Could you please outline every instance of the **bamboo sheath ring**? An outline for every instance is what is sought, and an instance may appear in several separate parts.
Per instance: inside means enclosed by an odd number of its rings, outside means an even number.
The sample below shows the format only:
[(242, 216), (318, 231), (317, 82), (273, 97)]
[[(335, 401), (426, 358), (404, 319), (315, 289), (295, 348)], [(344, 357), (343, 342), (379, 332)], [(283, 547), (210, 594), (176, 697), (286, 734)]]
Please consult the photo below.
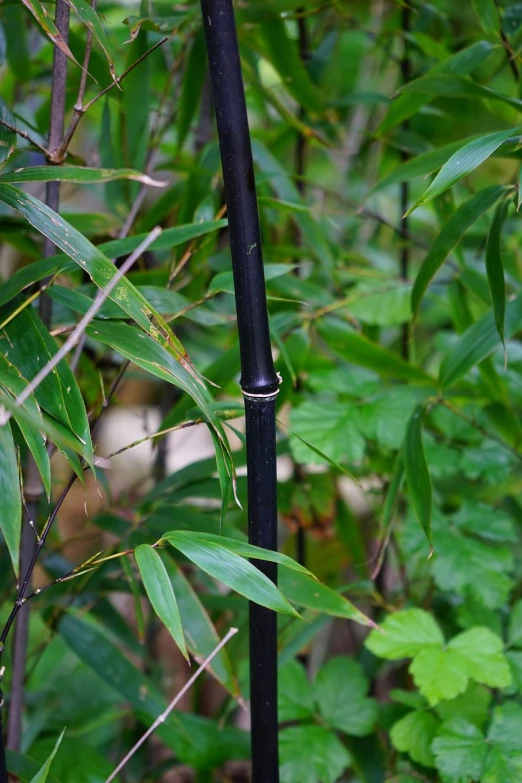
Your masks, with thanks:
[[(244, 397), (248, 397), (250, 399), (269, 399), (277, 397), (279, 393), (279, 388), (276, 391), (264, 394), (262, 393), (254, 394), (241, 389), (242, 393)], [(278, 371), (276, 374), (280, 384), (282, 383), (282, 379), (281, 375)]]

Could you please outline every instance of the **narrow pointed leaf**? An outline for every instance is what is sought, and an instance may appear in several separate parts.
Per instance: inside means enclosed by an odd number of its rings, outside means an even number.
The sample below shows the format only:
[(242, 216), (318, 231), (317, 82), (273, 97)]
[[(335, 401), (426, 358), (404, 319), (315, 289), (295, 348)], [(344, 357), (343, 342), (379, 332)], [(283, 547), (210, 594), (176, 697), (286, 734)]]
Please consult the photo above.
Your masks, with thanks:
[(444, 74), (432, 74), (413, 80), (400, 89), (402, 94), (415, 93), (422, 93), (442, 97), (487, 99), (506, 103), (519, 111), (522, 111), (522, 101), (475, 82), (472, 79), (456, 75)]
[(135, 180), (149, 186), (158, 187), (164, 187), (166, 183), (155, 180), (148, 176), (132, 169), (125, 168), (121, 169), (95, 168), (90, 168), (79, 166), (63, 166), (57, 167), (39, 166), (16, 169), (0, 176), (0, 184), (5, 183), (68, 181), (82, 184), (98, 184), (123, 179)]
[(18, 465), (14, 441), (9, 423), (0, 426), (0, 528), (10, 555), (14, 571), (18, 578), (19, 572), (19, 560), (22, 506), (21, 501)]
[(23, 4), (31, 13), (34, 17), (44, 33), (69, 59), (78, 64), (68, 45), (56, 27), (56, 25), (43, 4), (38, 0), (22, 0)]
[(498, 9), (494, 0), (472, 0), (474, 9), (482, 28), (487, 34), (491, 35), (499, 33), (501, 26)]
[(154, 610), (169, 632), (178, 646), (184, 657), (188, 660), (188, 655), (183, 630), (181, 618), (173, 588), (166, 569), (159, 555), (151, 546), (145, 544), (137, 547), (134, 554), (148, 597)]
[[(441, 363), (439, 374), (439, 381), (442, 387), (448, 388), (455, 384), (470, 370), (489, 356), (498, 345), (498, 334), (492, 309), (459, 337)], [(507, 303), (505, 315), (504, 338), (508, 339), (522, 328), (522, 296)]]
[[(11, 154), (14, 150), (16, 145), (16, 134), (8, 128), (0, 124), (0, 163), (3, 163)], [(0, 119), (8, 123), (13, 126), (17, 126), (15, 120), (10, 110), (3, 100), (0, 97)]]
[(505, 187), (496, 185), (484, 189), (461, 205), (453, 214), (441, 230), (422, 264), (415, 280), (411, 296), (413, 314), (416, 315), (423, 297), (431, 281), (435, 276), (448, 256), (462, 238), (471, 225), (483, 214), (494, 205), (506, 190)]
[(501, 239), (502, 231), (508, 215), (509, 203), (505, 201), (497, 207), (487, 238), (486, 249), (486, 267), (496, 327), (501, 341), (504, 346), (506, 296), (501, 247)]
[(468, 143), (450, 157), (441, 169), (429, 187), (420, 199), (410, 209), (407, 214), (411, 213), (417, 207), (430, 201), (441, 194), (476, 168), (495, 152), (495, 150), (512, 137), (517, 135), (522, 129), (522, 125), (513, 129), (489, 134)]
[(419, 404), (413, 413), (408, 423), (404, 445), (404, 465), (410, 500), (418, 520), (427, 537), (430, 547), (430, 555), (433, 548), (432, 543), (431, 523), (432, 507), (432, 491), (431, 480), (426, 460), (422, 438), (422, 431), (424, 412), (424, 406)]
[(57, 740), (53, 750), (38, 773), (32, 778), (31, 783), (46, 783), (50, 770), (52, 762), (59, 748), (66, 730), (65, 727)]
[(115, 73), (113, 59), (113, 54), (103, 26), (97, 13), (86, 0), (67, 0), (81, 20), (91, 32), (100, 45), (107, 59), (112, 78), (115, 79)]
[(204, 571), (241, 595), (256, 603), (278, 612), (298, 616), (295, 611), (275, 585), (258, 569), (241, 556), (219, 545), (212, 542), (207, 543), (189, 534), (181, 535), (178, 530), (165, 535), (164, 539)]

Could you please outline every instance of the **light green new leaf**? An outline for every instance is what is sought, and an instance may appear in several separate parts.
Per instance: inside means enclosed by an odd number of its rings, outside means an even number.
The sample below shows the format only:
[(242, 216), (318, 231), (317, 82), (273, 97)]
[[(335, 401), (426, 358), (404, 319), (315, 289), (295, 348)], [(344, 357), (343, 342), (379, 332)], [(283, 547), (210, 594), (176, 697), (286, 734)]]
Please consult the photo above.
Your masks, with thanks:
[(252, 601), (275, 611), (295, 616), (299, 616), (276, 586), (258, 569), (242, 557), (213, 542), (205, 542), (190, 534), (177, 531), (165, 534), (164, 539), (204, 571), (235, 591)]
[(173, 588), (166, 569), (159, 555), (151, 546), (144, 544), (137, 547), (134, 554), (148, 597), (154, 610), (173, 638), (186, 660), (189, 660), (183, 630), (181, 618)]
[(404, 465), (410, 500), (418, 520), (427, 537), (430, 547), (430, 556), (433, 549), (431, 524), (432, 504), (432, 489), (431, 480), (426, 460), (422, 438), (422, 429), (424, 413), (424, 407), (421, 403), (414, 411), (408, 423), (404, 445)]
[(86, 0), (67, 0), (81, 20), (91, 32), (100, 45), (107, 59), (112, 78), (116, 79), (112, 51), (103, 26), (97, 13)]
[(90, 168), (79, 166), (62, 166), (58, 167), (40, 166), (16, 169), (0, 176), (0, 184), (5, 183), (65, 181), (87, 184), (98, 184), (123, 179), (135, 180), (149, 186), (163, 187), (166, 183), (155, 180), (148, 176), (132, 169), (120, 169)]
[[(16, 145), (16, 134), (8, 128), (0, 124), (0, 163), (3, 163), (11, 154), (14, 150)], [(0, 97), (0, 118), (14, 127), (16, 123), (10, 110), (3, 100)]]
[(423, 297), (430, 283), (448, 256), (462, 238), (467, 230), (474, 224), (476, 220), (495, 204), (506, 190), (504, 186), (491, 186), (483, 190), (463, 203), (453, 214), (444, 225), (423, 262), (416, 277), (411, 296), (413, 314), (416, 315)]
[(431, 712), (412, 711), (395, 723), (390, 730), (390, 739), (394, 747), (402, 753), (408, 753), (412, 760), (426, 767), (435, 767), (434, 758), (431, 746), (440, 722)]
[(351, 764), (351, 758), (341, 741), (334, 733), (321, 726), (313, 725), (303, 725), (284, 728), (279, 735), (280, 751), (280, 767), (281, 783), (336, 783), (345, 769)]
[(413, 660), (409, 668), (415, 683), (421, 693), (432, 707), (442, 700), (451, 700), (465, 692), (468, 685), (469, 679), (466, 662), (453, 650), (430, 647), (421, 651)]
[(52, 42), (56, 46), (70, 59), (77, 64), (78, 64), (68, 45), (58, 30), (55, 24), (44, 5), (38, 0), (22, 0), (23, 3), (34, 17), (44, 33)]
[(444, 780), (450, 780), (454, 783), (469, 783), (480, 779), (481, 774), (488, 751), (488, 747), (480, 730), (473, 724), (461, 718), (453, 718), (442, 725), (438, 731), (432, 747), (437, 767), (442, 774)]
[(430, 201), (445, 191), (476, 168), (495, 152), (504, 142), (522, 131), (522, 125), (514, 129), (488, 134), (470, 142), (454, 153), (442, 167), (429, 187), (417, 202), (410, 208), (406, 214), (413, 212), (417, 207)]
[(66, 729), (64, 728), (61, 734), (57, 740), (53, 750), (38, 773), (32, 778), (31, 783), (46, 783), (52, 762), (59, 748), (65, 733)]
[(488, 628), (484, 627), (475, 627), (461, 633), (452, 639), (448, 646), (448, 650), (458, 654), (465, 662), (466, 671), (469, 677), (475, 681), (493, 688), (505, 688), (511, 684), (511, 674), (509, 664), (503, 653), (503, 643), (500, 637)]
[[(498, 346), (498, 334), (492, 310), (491, 310), (464, 332), (453, 345), (441, 363), (439, 374), (439, 381), (442, 387), (447, 388), (453, 385), (465, 375), (468, 371), (481, 362)], [(506, 304), (504, 336), (507, 340), (522, 327), (522, 297), (519, 296)]]
[(18, 464), (16, 452), (10, 425), (8, 423), (0, 426), (0, 529), (4, 537), (6, 545), (10, 555), (14, 571), (18, 578), (19, 572), (19, 560), (22, 508)]
[(377, 656), (390, 660), (399, 660), (403, 658), (416, 656), (423, 650), (430, 647), (438, 649), (444, 644), (444, 637), (438, 625), (432, 615), (421, 609), (414, 608), (400, 611), (390, 615), (383, 622), (380, 630), (373, 630), (365, 641), (365, 646)]
[[(33, 394), (24, 403), (23, 409), (32, 415), (38, 424), (37, 428), (28, 422), (19, 406), (12, 407), (13, 415), (32, 454), (41, 476), (46, 495), (50, 499), (51, 489), (51, 473), (50, 462), (45, 440), (42, 434), (45, 426), (40, 409)], [(0, 385), (5, 393), (11, 395), (13, 399), (25, 391), (28, 383), (23, 377), (18, 369), (7, 360), (4, 355), (0, 354)]]
[(486, 267), (496, 327), (501, 341), (504, 346), (504, 337), (506, 302), (506, 296), (503, 263), (502, 263), (501, 240), (502, 230), (506, 221), (509, 209), (509, 203), (505, 201), (497, 207), (488, 235), (486, 246)]

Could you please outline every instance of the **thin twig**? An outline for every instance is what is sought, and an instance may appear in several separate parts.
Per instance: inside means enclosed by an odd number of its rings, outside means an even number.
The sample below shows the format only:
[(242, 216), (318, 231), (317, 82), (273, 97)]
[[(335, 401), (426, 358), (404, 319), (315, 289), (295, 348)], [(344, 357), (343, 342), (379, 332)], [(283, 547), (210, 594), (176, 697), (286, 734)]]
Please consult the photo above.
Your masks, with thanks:
[[(65, 342), (57, 352), (37, 374), (15, 401), (16, 406), (21, 406), (34, 392), (39, 385), (79, 341), (81, 336), (116, 286), (131, 267), (142, 254), (161, 233), (161, 228), (156, 226), (116, 272), (104, 289), (100, 291), (93, 303)], [(10, 418), (11, 413), (6, 411), (2, 424)]]
[(208, 657), (203, 662), (175, 697), (170, 703), (167, 708), (154, 722), (122, 760), (104, 783), (111, 783), (123, 768), (148, 738), (158, 727), (164, 723), (172, 711), (182, 698), (192, 686), (213, 659), (229, 640), (238, 632), (237, 628), (232, 627)]
[(31, 136), (25, 131), (17, 127), (2, 119), (0, 119), (0, 124), (18, 135), (27, 141), (38, 149), (47, 157), (49, 156), (49, 152), (47, 148), (42, 145)]

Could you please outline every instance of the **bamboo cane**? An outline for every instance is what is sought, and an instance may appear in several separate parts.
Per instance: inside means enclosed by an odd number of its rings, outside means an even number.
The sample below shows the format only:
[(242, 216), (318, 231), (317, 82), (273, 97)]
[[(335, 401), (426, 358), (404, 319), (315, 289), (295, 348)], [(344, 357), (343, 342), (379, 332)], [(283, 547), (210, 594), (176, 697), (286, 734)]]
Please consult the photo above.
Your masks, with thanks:
[[(249, 543), (273, 550), (277, 549), (277, 493), (275, 409), (279, 380), (274, 368), (270, 342), (260, 231), (250, 138), (232, 0), (201, 0), (212, 88), (220, 147), (229, 227), (241, 360), (241, 386), (245, 401), (247, 452)], [(277, 621), (275, 613), (255, 604), (250, 604), (250, 654), (252, 777), (253, 783), (275, 783), (279, 780), (278, 761), (277, 674)], [(264, 573), (276, 583), (278, 570), (275, 564), (255, 561)]]

